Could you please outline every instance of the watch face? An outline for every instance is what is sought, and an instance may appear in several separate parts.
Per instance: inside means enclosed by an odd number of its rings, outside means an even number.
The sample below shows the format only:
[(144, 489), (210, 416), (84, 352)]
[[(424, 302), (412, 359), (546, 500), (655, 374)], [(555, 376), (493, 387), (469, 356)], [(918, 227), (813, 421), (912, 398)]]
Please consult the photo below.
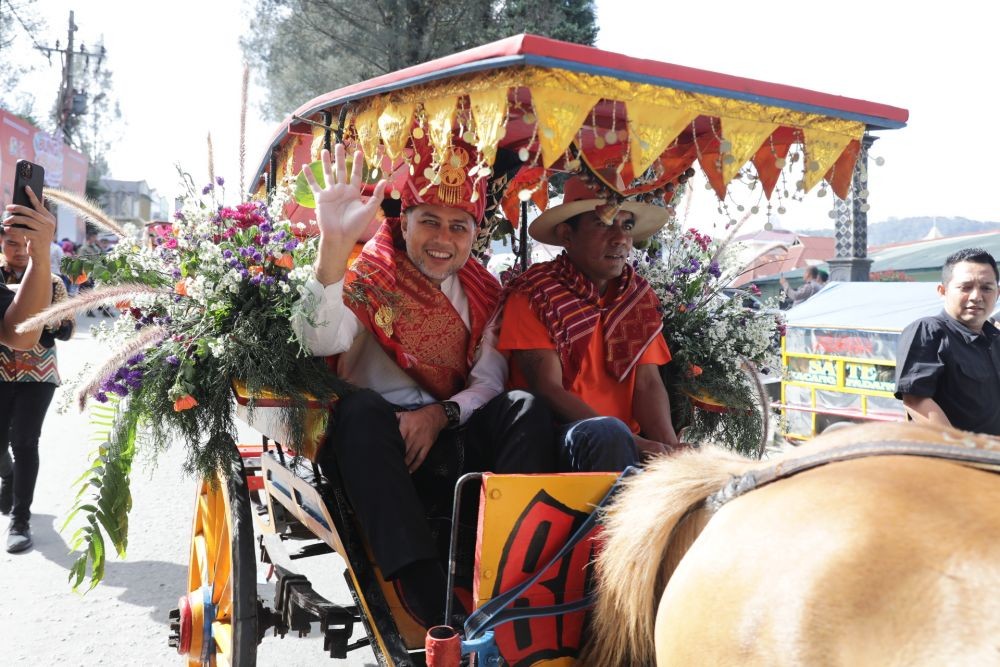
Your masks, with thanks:
[(460, 409), (457, 403), (453, 401), (445, 401), (441, 403), (447, 419), (450, 425), (457, 425), (460, 420)]

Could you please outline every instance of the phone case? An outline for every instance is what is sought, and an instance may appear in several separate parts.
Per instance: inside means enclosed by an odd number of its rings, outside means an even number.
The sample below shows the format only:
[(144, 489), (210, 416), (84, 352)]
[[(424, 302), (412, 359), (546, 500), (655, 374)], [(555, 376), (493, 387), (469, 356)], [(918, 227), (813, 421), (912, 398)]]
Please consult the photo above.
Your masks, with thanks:
[(24, 190), (25, 185), (30, 187), (38, 199), (42, 202), (44, 177), (44, 168), (27, 160), (18, 160), (15, 166), (15, 177), (12, 198), (14, 204), (32, 207), (32, 203)]

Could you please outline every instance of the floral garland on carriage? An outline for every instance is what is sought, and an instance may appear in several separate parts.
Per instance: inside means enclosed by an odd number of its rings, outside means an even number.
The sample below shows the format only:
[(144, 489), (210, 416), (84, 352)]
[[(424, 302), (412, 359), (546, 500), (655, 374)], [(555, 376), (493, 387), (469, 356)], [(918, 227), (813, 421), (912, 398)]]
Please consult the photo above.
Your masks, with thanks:
[[(730, 241), (738, 223), (723, 240), (715, 239), (692, 228), (682, 232), (674, 219), (644, 247), (636, 251), (635, 267), (650, 283), (663, 305), (664, 335), (672, 354), (672, 362), (662, 367), (661, 373), (668, 391), (675, 430), (684, 429), (684, 440), (690, 442), (711, 440), (747, 455), (761, 456), (768, 432), (770, 413), (760, 375), (777, 366), (777, 342), (785, 327), (776, 300), (767, 301), (758, 309), (745, 307), (740, 294), (730, 297), (723, 292), (742, 271), (735, 264)], [(761, 294), (754, 284), (745, 291), (755, 296)]]
[(90, 589), (103, 578), (106, 538), (122, 558), (127, 547), (131, 468), (138, 451), (156, 454), (178, 439), (186, 445), (185, 471), (213, 480), (216, 470), (229, 470), (237, 451), (232, 379), (238, 378), (251, 398), (247, 410), (255, 409), (253, 397), (269, 390), (290, 399), (281, 416), (291, 441), (283, 444), (297, 450), (304, 436), (306, 404), (311, 400), (328, 401), (352, 388), (330, 371), (324, 361), (307, 355), (293, 334), (289, 317), (302, 287), (311, 275), (318, 239), (304, 235), (306, 225), (289, 221), (283, 212), (292, 195), (292, 184), (285, 184), (270, 201), (246, 201), (235, 206), (224, 206), (224, 179), (218, 178), (199, 190), (187, 175), (182, 175), (187, 193), (166, 236), (151, 235), (143, 244), (89, 202), (66, 192), (47, 190), (46, 197), (72, 208), (98, 226), (119, 234), (120, 242), (106, 255), (74, 257), (61, 267), (78, 285), (92, 279), (97, 287), (49, 309), (22, 325), (26, 330), (97, 307), (117, 307), (121, 316), (110, 325), (102, 323), (95, 335), (114, 352), (106, 363), (77, 379), (77, 400), (82, 410), (89, 405), (97, 449), (90, 467), (80, 479), (76, 502), (63, 528), (80, 514), (84, 519), (69, 544), (80, 554), (68, 575), (75, 589), (83, 583), (90, 565)]

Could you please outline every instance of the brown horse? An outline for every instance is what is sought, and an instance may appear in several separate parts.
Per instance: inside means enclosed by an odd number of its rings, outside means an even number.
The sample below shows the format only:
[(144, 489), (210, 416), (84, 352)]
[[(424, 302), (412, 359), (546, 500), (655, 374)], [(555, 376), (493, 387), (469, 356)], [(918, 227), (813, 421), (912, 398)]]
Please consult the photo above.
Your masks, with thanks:
[(645, 665), (1000, 665), (1000, 476), (990, 470), (945, 460), (909, 455), (875, 455), (812, 468), (732, 499), (715, 510), (703, 501), (743, 474), (781, 464), (772, 473), (803, 466), (806, 458), (858, 444), (954, 450), (969, 457), (997, 457), (1000, 439), (904, 424), (874, 424), (840, 430), (767, 461), (751, 461), (711, 446), (657, 461), (631, 480), (607, 513), (605, 546), (597, 561), (598, 601), (592, 618), (592, 638), (581, 659), (582, 664), (603, 667)]

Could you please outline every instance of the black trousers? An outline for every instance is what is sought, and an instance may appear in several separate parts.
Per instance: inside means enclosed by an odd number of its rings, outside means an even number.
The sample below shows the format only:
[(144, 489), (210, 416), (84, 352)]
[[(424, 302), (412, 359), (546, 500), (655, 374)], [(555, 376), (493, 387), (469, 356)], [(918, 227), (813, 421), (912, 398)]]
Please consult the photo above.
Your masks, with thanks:
[(464, 426), (443, 431), (420, 467), (411, 475), (404, 462), (405, 443), (399, 431), (396, 413), (401, 410), (371, 390), (362, 390), (341, 398), (336, 406), (326, 444), (319, 457), (320, 466), (328, 471), (333, 463), (338, 469), (348, 497), (383, 576), (390, 580), (403, 567), (420, 560), (439, 558), (439, 551), (428, 521), (428, 516), (449, 515), (456, 479), (467, 472), (526, 473), (555, 471), (556, 461), (551, 413), (543, 403), (527, 392), (517, 391), (501, 394), (474, 412)]
[(5, 476), (3, 484), (13, 484), (13, 499), (12, 518), (26, 521), (30, 519), (30, 510), (39, 468), (39, 438), (44, 420), (56, 388), (56, 384), (45, 382), (1, 382), (0, 387), (0, 456), (8, 454), (8, 442), (13, 455), (13, 480)]

